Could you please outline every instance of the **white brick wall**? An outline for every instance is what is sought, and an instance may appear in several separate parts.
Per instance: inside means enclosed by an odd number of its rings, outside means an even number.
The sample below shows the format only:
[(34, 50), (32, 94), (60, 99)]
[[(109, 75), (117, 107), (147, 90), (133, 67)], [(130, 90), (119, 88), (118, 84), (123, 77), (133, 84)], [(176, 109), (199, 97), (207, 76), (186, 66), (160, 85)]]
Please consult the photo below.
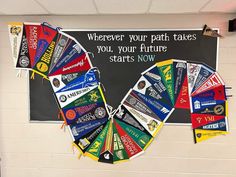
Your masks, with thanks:
[(221, 32), (225, 37), (220, 39), (219, 62), (219, 70), (220, 74), (228, 85), (235, 89), (230, 92), (236, 96), (236, 33), (227, 33), (227, 23), (229, 19), (235, 18), (235, 14), (205, 15), (160, 15), (102, 16), (47, 16), (1, 16), (0, 21), (0, 127), (0, 156), (2, 160), (2, 177), (73, 177), (77, 176), (96, 177), (118, 177), (122, 176), (151, 177), (157, 176), (162, 177), (181, 177), (214, 176), (221, 177), (236, 176), (236, 123), (235, 114), (233, 109), (236, 108), (236, 98), (234, 97), (229, 100), (229, 110), (230, 134), (224, 137), (218, 137), (196, 145), (193, 142), (191, 128), (187, 126), (165, 126), (158, 137), (147, 150), (144, 155), (129, 162), (116, 165), (110, 165), (95, 162), (88, 158), (81, 158), (79, 161), (71, 149), (69, 133), (60, 129), (60, 124), (33, 123), (29, 123), (28, 118), (28, 96), (27, 79), (24, 77), (18, 79), (12, 65), (10, 46), (7, 31), (7, 22), (12, 21), (33, 21), (31, 22), (44, 21), (66, 28), (197, 28), (202, 27), (205, 23), (213, 27), (219, 27)]

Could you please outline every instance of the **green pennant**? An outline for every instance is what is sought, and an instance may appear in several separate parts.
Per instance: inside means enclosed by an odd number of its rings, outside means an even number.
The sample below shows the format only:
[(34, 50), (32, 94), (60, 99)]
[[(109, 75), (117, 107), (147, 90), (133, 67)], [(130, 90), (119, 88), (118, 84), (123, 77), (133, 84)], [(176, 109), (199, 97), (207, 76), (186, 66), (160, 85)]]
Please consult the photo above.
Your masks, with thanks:
[(174, 106), (175, 101), (174, 96), (174, 80), (173, 65), (173, 61), (171, 60), (166, 60), (168, 61), (158, 62), (157, 64), (158, 68), (166, 86), (168, 92), (172, 103)]
[(95, 160), (98, 160), (99, 158), (100, 153), (102, 148), (105, 141), (106, 135), (108, 131), (108, 128), (110, 124), (110, 120), (102, 131), (94, 141), (89, 147), (86, 151), (85, 154), (85, 155), (90, 157)]
[(90, 91), (81, 97), (77, 99), (71, 103), (64, 107), (65, 108), (69, 108), (83, 106), (95, 103), (98, 103), (105, 102), (105, 100), (103, 94), (103, 93), (100, 86), (98, 86), (98, 87)]
[(145, 150), (152, 141), (154, 139), (149, 135), (148, 135), (141, 131), (127, 124), (125, 124), (125, 123), (118, 120), (115, 121), (128, 133), (128, 134), (141, 148)]
[(124, 147), (124, 146), (121, 140), (117, 130), (115, 126), (113, 124), (113, 144), (114, 142), (113, 147), (114, 147), (113, 150), (114, 151), (113, 154), (113, 163), (116, 163), (121, 161), (125, 161), (129, 159)]

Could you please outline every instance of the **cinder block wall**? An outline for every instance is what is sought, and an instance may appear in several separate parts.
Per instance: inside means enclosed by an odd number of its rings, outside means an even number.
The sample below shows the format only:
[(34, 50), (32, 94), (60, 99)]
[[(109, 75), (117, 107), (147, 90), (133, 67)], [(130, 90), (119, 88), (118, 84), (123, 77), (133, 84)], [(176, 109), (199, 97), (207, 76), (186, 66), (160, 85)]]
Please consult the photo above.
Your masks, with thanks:
[[(93, 177), (97, 176), (102, 177), (118, 177), (122, 176), (151, 177), (157, 176), (162, 177), (168, 177), (172, 176), (177, 177), (215, 176), (220, 177), (236, 176), (236, 121), (234, 109), (236, 108), (236, 33), (227, 33), (227, 26), (228, 20), (236, 17), (235, 14), (206, 14), (202, 15), (128, 15), (106, 16), (1, 16), (0, 19), (0, 122), (0, 156), (2, 160), (2, 177), (71, 177), (80, 176)], [(29, 91), (26, 77), (17, 78), (13, 66), (7, 30), (7, 22), (12, 21), (22, 21), (41, 22), (46, 21), (54, 25), (66, 28), (173, 28), (201, 28), (205, 23), (212, 27), (219, 27), (224, 38), (220, 39), (219, 52), (219, 70), (220, 74), (224, 79), (227, 85), (233, 87), (231, 93), (235, 96), (229, 100), (229, 112), (230, 134), (224, 137), (218, 137), (196, 145), (194, 144), (190, 126), (165, 126), (160, 134), (143, 155), (127, 163), (123, 163), (116, 165), (110, 165), (95, 162), (88, 158), (81, 158), (79, 161), (71, 149), (71, 141), (69, 133), (60, 129), (60, 124), (44, 123), (29, 123), (28, 110), (28, 99)]]

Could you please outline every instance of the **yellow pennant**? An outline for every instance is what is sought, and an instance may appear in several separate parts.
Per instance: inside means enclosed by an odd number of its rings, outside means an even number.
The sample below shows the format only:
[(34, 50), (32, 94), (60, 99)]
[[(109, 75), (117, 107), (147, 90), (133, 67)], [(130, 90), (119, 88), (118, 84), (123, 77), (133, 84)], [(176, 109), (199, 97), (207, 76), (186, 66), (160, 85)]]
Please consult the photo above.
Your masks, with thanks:
[(216, 136), (228, 134), (230, 132), (225, 131), (213, 130), (208, 130), (197, 129), (193, 130), (194, 132), (194, 137), (195, 143), (201, 142)]

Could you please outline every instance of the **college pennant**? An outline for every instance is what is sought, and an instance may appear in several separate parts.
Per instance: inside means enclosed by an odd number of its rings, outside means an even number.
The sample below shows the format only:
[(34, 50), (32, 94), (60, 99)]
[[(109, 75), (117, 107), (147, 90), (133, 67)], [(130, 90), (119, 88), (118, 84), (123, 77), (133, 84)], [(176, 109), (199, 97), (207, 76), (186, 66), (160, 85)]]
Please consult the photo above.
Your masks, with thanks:
[(30, 58), (31, 68), (33, 68), (33, 64), (35, 63), (34, 58), (35, 60), (35, 54), (36, 56), (38, 42), (41, 31), (42, 30), (41, 25), (40, 23), (24, 23), (25, 28), (26, 32), (26, 37), (28, 45), (29, 54)]
[(210, 67), (206, 67), (205, 65), (201, 65), (201, 68), (199, 72), (195, 82), (194, 85), (193, 90), (192, 88), (192, 93), (200, 86), (201, 86), (204, 81), (208, 79), (209, 76), (210, 78), (210, 75), (214, 73), (214, 69), (213, 71)]
[(163, 125), (163, 122), (161, 122), (155, 119), (140, 112), (128, 106), (124, 106), (136, 119), (154, 138), (158, 132), (159, 132)]
[(76, 100), (87, 93), (97, 87), (95, 86), (91, 87), (87, 87), (82, 89), (75, 90), (71, 90), (64, 92), (55, 93), (56, 96), (59, 104), (61, 108), (62, 108)]
[(158, 120), (158, 121), (162, 121), (150, 108), (139, 99), (138, 98), (136, 94), (130, 90), (127, 95), (122, 102), (122, 104), (123, 104), (130, 107), (151, 117)]
[(162, 96), (158, 99), (165, 104), (171, 106), (169, 107), (173, 107), (172, 103), (171, 102), (170, 97), (167, 91), (167, 89), (163, 81), (162, 82), (162, 78), (158, 68), (156, 65), (154, 65), (142, 73), (142, 74), (152, 85), (155, 89), (155, 90)]
[(225, 116), (219, 115), (203, 114), (191, 114), (191, 116), (192, 128), (195, 129), (205, 125), (210, 124), (217, 121), (221, 120), (225, 118)]
[(124, 105), (120, 105), (116, 113), (113, 117), (113, 118), (121, 121), (134, 127), (143, 132), (147, 134), (150, 134), (151, 135), (147, 129), (146, 131), (146, 129), (132, 114), (128, 111)]
[[(177, 98), (179, 98), (179, 95), (182, 88), (183, 90), (183, 84), (185, 80), (187, 73), (187, 62), (182, 60), (175, 60), (177, 59), (173, 60), (173, 65), (174, 81), (174, 90), (175, 102), (175, 106), (176, 104)], [(184, 88), (185, 92), (187, 91), (187, 87), (185, 86), (186, 88)]]
[(102, 119), (98, 120), (92, 121), (81, 123), (77, 123), (75, 122), (69, 125), (68, 125), (70, 132), (72, 136), (73, 141), (78, 140), (78, 139), (94, 130), (103, 124), (108, 120), (106, 119)]
[(224, 85), (223, 81), (222, 80), (219, 75), (216, 72), (214, 73), (207, 79), (202, 83), (202, 85), (197, 88), (191, 95), (192, 97), (200, 93), (208, 91), (213, 89), (219, 86)]
[(173, 60), (169, 59), (171, 60), (168, 60), (160, 62), (157, 63), (157, 66), (161, 74), (162, 78), (163, 79), (165, 84), (171, 100), (173, 106), (175, 102), (174, 96), (175, 98), (174, 93), (174, 81), (173, 64)]
[(93, 142), (86, 151), (85, 154), (85, 156), (87, 156), (97, 161), (99, 159), (100, 153), (104, 144), (106, 136), (108, 132), (108, 129), (110, 125), (111, 120), (110, 120), (102, 131)]
[(82, 106), (70, 108), (62, 108), (62, 111), (64, 119), (65, 120), (67, 125), (68, 125), (74, 122), (78, 123), (82, 123), (86, 122), (91, 121), (102, 119), (108, 119), (109, 115), (105, 104), (103, 103), (93, 103), (93, 104)]
[[(89, 70), (79, 77), (66, 85), (64, 87), (57, 91), (57, 93), (61, 92), (70, 91), (68, 90), (82, 89), (87, 87), (98, 86), (99, 84), (99, 77), (98, 70), (95, 68), (93, 68)], [(55, 82), (55, 77), (54, 80)]]
[(39, 60), (45, 52), (57, 34), (57, 30), (49, 25), (45, 23), (44, 23), (42, 24), (41, 25), (41, 31), (38, 39), (37, 50), (35, 55), (34, 62), (32, 65), (32, 67), (35, 67), (35, 65)]
[(114, 126), (115, 126), (117, 130), (121, 140), (125, 148), (127, 154), (130, 159), (135, 157), (143, 153), (143, 151), (141, 147), (137, 144), (136, 143), (122, 128), (114, 119)]
[(38, 59), (35, 63), (34, 68), (33, 66), (33, 71), (42, 76), (45, 78), (48, 78), (48, 75), (51, 62), (52, 58), (52, 57), (56, 43), (57, 37), (57, 33), (54, 38), (50, 43), (46, 49)]
[(124, 145), (121, 140), (117, 130), (115, 126), (113, 124), (113, 163), (124, 162), (122, 161), (127, 161), (129, 158), (125, 150)]
[(144, 133), (141, 131), (118, 120), (115, 121), (126, 131), (126, 132), (143, 150), (147, 150), (145, 149), (149, 146), (153, 139), (153, 137), (149, 135)]
[(51, 64), (49, 69), (49, 73), (51, 73), (52, 70), (59, 61), (59, 60), (63, 54), (66, 49), (72, 41), (72, 39), (64, 33), (60, 31), (58, 31), (58, 37), (56, 43), (56, 44), (52, 58)]
[(185, 76), (185, 78), (179, 93), (175, 103), (175, 108), (188, 109), (190, 109), (190, 102), (189, 98), (188, 87), (187, 76)]
[(196, 95), (191, 98), (195, 99), (198, 99), (206, 101), (209, 100), (225, 100), (227, 99), (225, 91), (225, 86), (223, 85), (219, 85), (221, 86), (218, 86), (210, 90), (202, 92), (198, 94), (194, 94)]
[(229, 134), (228, 133), (227, 131), (223, 131), (217, 130), (215, 131), (209, 130), (195, 129), (193, 130), (194, 134), (194, 139), (195, 143), (197, 143), (207, 140), (216, 136), (223, 135)]
[(170, 114), (173, 109), (169, 107), (168, 107), (165, 105), (163, 105), (157, 101), (152, 98), (149, 97), (133, 90), (132, 92), (134, 92), (140, 100), (141, 100), (161, 119), (161, 121), (165, 122), (167, 118), (168, 118)]
[(99, 86), (94, 88), (95, 89), (92, 89), (80, 97), (76, 99), (70, 103), (63, 107), (67, 109), (70, 108), (74, 107), (85, 106), (91, 104), (98, 103), (102, 103), (102, 102), (106, 103), (105, 96), (104, 98), (103, 92), (100, 86), (99, 84)]
[(81, 137), (74, 141), (74, 143), (80, 152), (85, 153), (88, 148), (96, 138), (102, 131), (106, 125), (107, 123), (106, 121), (106, 123), (101, 125), (97, 128), (85, 135)]
[(19, 51), (18, 58), (16, 65), (16, 68), (23, 69), (31, 69), (30, 56), (29, 52), (27, 39), (26, 36), (26, 32), (25, 25), (23, 25), (23, 31), (20, 47)]
[(191, 109), (192, 113), (204, 114), (219, 115), (226, 115), (227, 113), (227, 101), (221, 100), (201, 100), (197, 98), (192, 98), (192, 104)]
[(154, 86), (152, 86), (152, 84), (143, 76), (141, 76), (141, 77), (138, 81), (133, 88), (133, 90), (149, 97), (156, 100), (156, 101), (160, 102), (164, 105), (168, 106), (170, 109), (172, 106), (169, 101), (168, 99), (164, 98)]
[(188, 84), (188, 90), (189, 94), (192, 93), (192, 90), (194, 86), (199, 73), (201, 68), (201, 65), (199, 64), (191, 63), (187, 63), (187, 68)]
[(100, 153), (100, 155), (98, 161), (100, 162), (109, 163), (113, 163), (113, 126), (112, 119), (109, 123), (108, 121), (108, 128), (105, 139), (102, 149)]

